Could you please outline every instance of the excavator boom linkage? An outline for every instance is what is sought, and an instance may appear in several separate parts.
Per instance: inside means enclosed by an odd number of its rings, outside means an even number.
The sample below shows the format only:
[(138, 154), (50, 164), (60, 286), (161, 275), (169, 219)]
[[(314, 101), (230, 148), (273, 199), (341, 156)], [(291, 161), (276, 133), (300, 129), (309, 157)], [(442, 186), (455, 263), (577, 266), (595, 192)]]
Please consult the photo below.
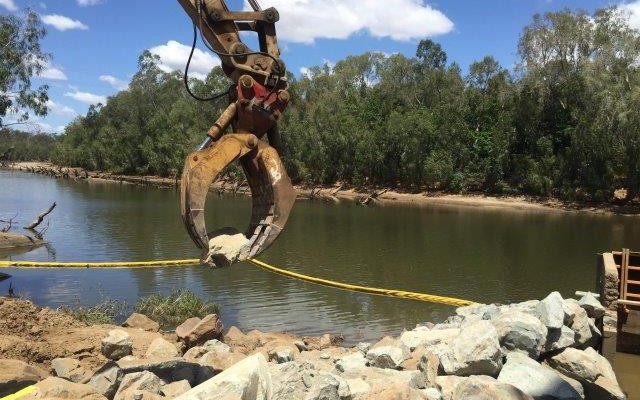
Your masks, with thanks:
[[(277, 122), (289, 103), (288, 85), (285, 75), (286, 70), (277, 45), (275, 25), (279, 18), (278, 12), (272, 8), (262, 10), (255, 0), (249, 2), (253, 11), (231, 12), (223, 0), (178, 0), (192, 20), (211, 50), (220, 56), (223, 70), (233, 82), (228, 94), (228, 106), (207, 133), (207, 139), (200, 149), (187, 156), (181, 182), (181, 216), (188, 232), (197, 247), (203, 250), (203, 259), (210, 257), (210, 241), (228, 230), (207, 231), (205, 220), (205, 204), (209, 189), (225, 168), (235, 161), (240, 161), (252, 194), (252, 215), (244, 236), (248, 243), (229, 263), (255, 256), (267, 249), (284, 229), (295, 200), (296, 194), (279, 155), (280, 143)], [(238, 33), (241, 29), (257, 32), (261, 51), (252, 51), (242, 43)], [(262, 139), (267, 136), (269, 143)]]

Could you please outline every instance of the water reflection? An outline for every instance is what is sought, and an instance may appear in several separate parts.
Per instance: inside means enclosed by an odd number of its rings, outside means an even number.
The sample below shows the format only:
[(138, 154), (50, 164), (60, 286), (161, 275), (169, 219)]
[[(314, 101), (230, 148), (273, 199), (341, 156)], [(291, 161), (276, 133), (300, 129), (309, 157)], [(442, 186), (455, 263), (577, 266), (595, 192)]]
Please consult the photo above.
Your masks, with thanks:
[[(369, 208), (352, 205), (333, 205), (301, 201), (296, 204), (286, 231), (264, 257), (265, 261), (300, 272), (358, 284), (448, 295), (485, 302), (508, 302), (542, 297), (556, 289), (567, 297), (577, 290), (593, 290), (595, 278), (595, 256), (597, 252), (625, 247), (640, 248), (640, 225), (635, 218), (556, 212), (467, 208), (442, 206), (418, 208), (392, 207)], [(375, 339), (384, 334), (394, 334), (419, 322), (444, 319), (452, 310), (443, 306), (350, 293), (286, 279), (245, 264), (230, 269), (216, 270), (200, 267), (141, 270), (9, 270), (17, 291), (29, 295), (37, 302), (53, 306), (98, 302), (101, 294), (133, 303), (138, 297), (184, 287), (210, 296), (222, 305), (225, 325), (237, 325), (244, 329), (285, 330), (301, 334), (344, 333), (350, 341)], [(38, 176), (0, 171), (3, 192), (0, 198), (0, 214), (18, 212), (26, 220), (54, 201), (58, 203), (46, 237), (56, 249), (58, 261), (104, 261), (190, 258), (198, 256), (179, 219), (177, 193), (173, 190), (148, 189), (112, 183), (60, 181)], [(251, 204), (248, 198), (217, 198), (212, 194), (208, 206), (208, 227), (229, 226), (244, 227), (248, 221)], [(16, 258), (46, 261), (52, 257), (44, 248)], [(0, 292), (6, 292), (8, 283), (2, 282)]]

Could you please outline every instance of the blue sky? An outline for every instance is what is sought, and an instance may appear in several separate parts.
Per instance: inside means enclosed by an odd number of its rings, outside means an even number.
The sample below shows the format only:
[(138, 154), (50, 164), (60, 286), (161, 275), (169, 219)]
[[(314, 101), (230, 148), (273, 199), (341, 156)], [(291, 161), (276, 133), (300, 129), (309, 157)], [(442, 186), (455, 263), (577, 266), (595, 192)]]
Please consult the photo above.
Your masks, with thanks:
[[(349, 55), (372, 51), (391, 53), (397, 52), (413, 57), (419, 39), (428, 37), (440, 43), (448, 54), (450, 61), (455, 61), (465, 69), (474, 61), (493, 54), (504, 67), (511, 68), (517, 60), (517, 40), (524, 26), (530, 23), (532, 15), (565, 8), (591, 11), (613, 4), (622, 4), (631, 14), (631, 22), (640, 28), (640, 0), (615, 2), (602, 0), (443, 0), (432, 1), (416, 0), (260, 0), (261, 7), (276, 6), (282, 18), (277, 26), (284, 59), (291, 71), (298, 75), (306, 67), (337, 61)], [(138, 56), (147, 49), (161, 56), (164, 69), (183, 69), (191, 41), (191, 23), (177, 1), (123, 0), (0, 0), (0, 13), (21, 14), (28, 6), (39, 12), (49, 32), (43, 42), (43, 49), (53, 56), (42, 77), (35, 80), (35, 84), (44, 83), (50, 85), (50, 115), (43, 119), (32, 118), (33, 124), (28, 129), (59, 132), (77, 115), (85, 114), (90, 103), (101, 101), (125, 87), (136, 70)], [(219, 62), (215, 56), (206, 53), (201, 45), (194, 61), (194, 72), (202, 74)], [(229, 7), (236, 10), (243, 7), (242, 0), (227, 0)]]

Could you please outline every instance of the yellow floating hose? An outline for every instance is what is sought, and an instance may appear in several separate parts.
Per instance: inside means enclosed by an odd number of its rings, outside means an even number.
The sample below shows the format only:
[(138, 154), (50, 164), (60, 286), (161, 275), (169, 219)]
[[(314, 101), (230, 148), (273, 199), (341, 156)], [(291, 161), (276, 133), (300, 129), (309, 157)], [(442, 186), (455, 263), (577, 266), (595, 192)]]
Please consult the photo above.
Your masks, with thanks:
[[(378, 288), (349, 284), (306, 275), (282, 269), (276, 267), (255, 259), (247, 259), (250, 263), (267, 271), (283, 276), (319, 285), (350, 291), (382, 296), (407, 299), (453, 306), (458, 307), (471, 305), (476, 303), (468, 300), (422, 293), (399, 290)], [(141, 262), (76, 262), (72, 263), (50, 262), (10, 261), (0, 261), (0, 267), (31, 268), (107, 268), (111, 269), (126, 268), (152, 268), (170, 266), (189, 266), (201, 264), (200, 260), (196, 259), (151, 261)]]
[(32, 385), (24, 388), (17, 392), (13, 394), (0, 398), (0, 400), (19, 400), (19, 399), (32, 393), (36, 388), (36, 387)]

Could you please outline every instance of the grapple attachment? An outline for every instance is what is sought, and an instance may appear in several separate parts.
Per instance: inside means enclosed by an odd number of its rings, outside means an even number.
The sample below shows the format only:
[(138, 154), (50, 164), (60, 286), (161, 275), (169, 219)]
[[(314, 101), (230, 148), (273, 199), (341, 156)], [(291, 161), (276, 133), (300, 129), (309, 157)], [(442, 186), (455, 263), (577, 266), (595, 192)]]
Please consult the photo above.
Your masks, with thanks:
[(251, 219), (245, 234), (250, 244), (249, 250), (241, 258), (253, 257), (264, 251), (276, 240), (286, 223), (295, 200), (295, 192), (281, 160), (276, 150), (252, 134), (236, 133), (225, 135), (208, 147), (190, 154), (187, 158), (181, 181), (181, 216), (188, 231), (196, 245), (206, 253), (209, 249), (209, 234), (206, 227), (204, 216), (206, 197), (211, 185), (223, 169), (236, 160), (240, 160), (250, 187), (253, 202)]

